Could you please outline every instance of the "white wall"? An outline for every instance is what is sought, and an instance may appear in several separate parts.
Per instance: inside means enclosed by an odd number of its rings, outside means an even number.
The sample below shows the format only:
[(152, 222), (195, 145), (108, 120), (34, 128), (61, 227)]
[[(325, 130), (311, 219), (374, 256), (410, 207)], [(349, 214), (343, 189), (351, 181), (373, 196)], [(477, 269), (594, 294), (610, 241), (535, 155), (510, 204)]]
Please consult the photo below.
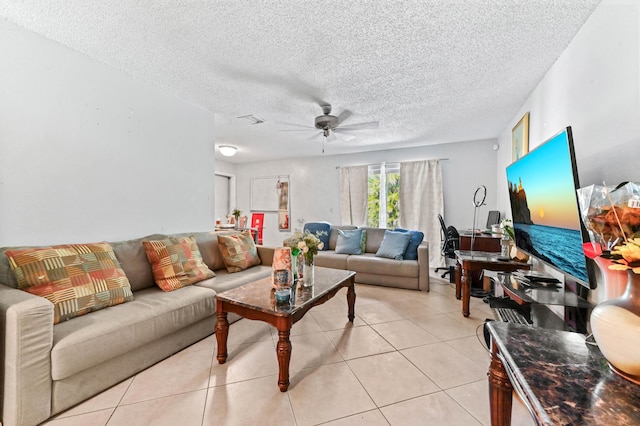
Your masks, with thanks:
[(0, 174), (0, 245), (43, 244), (125, 239), (157, 232), (178, 232), (212, 229), (214, 220), (214, 117), (211, 113), (24, 29), (0, 20)]
[[(534, 148), (566, 126), (572, 126), (579, 179), (581, 186), (606, 183), (612, 186), (622, 181), (640, 181), (638, 162), (640, 157), (640, 5), (636, 0), (604, 0), (577, 34), (570, 44), (500, 135), (499, 142), (501, 146), (510, 146), (511, 130), (525, 112), (530, 111), (530, 149)], [(507, 150), (500, 150), (497, 161), (498, 208), (503, 211), (510, 211), (505, 170), (511, 162), (511, 153)], [(597, 291), (590, 296), (594, 301), (599, 299)]]
[[(572, 126), (580, 185), (601, 184), (604, 179), (610, 186), (626, 180), (640, 181), (638, 162), (640, 154), (640, 6), (636, 0), (604, 0), (577, 34), (570, 44), (500, 135), (499, 140), (500, 145), (506, 147), (510, 145), (512, 128), (526, 111), (530, 111), (530, 150), (567, 126)], [(509, 211), (509, 205), (505, 169), (511, 162), (510, 150), (499, 150), (497, 172), (498, 206), (501, 211)]]
[[(447, 158), (442, 164), (445, 209), (444, 216), (447, 223), (462, 229), (471, 228), (473, 220), (473, 207), (472, 200), (475, 189), (482, 183), (488, 187), (487, 206), (482, 207), (479, 212), (480, 222), (485, 224), (488, 210), (495, 209), (496, 201), (495, 179), (496, 153), (493, 149), (496, 140), (477, 141), (425, 146), (413, 148), (345, 155), (340, 155), (240, 164), (236, 164), (238, 207), (244, 212), (250, 212), (250, 178), (255, 177), (290, 175), (290, 197), (292, 229), (301, 228), (301, 223), (315, 221), (326, 221), (340, 225), (339, 190), (339, 182), (337, 166), (358, 165), (383, 162), (395, 162)], [(276, 213), (265, 215), (264, 243), (269, 245), (280, 244), (290, 233), (278, 232)], [(434, 237), (439, 241), (440, 235)]]
[(217, 173), (221, 173), (225, 175), (235, 175), (236, 173), (235, 167), (236, 167), (234, 163), (229, 162), (220, 160), (216, 160), (215, 163), (216, 167), (216, 171)]

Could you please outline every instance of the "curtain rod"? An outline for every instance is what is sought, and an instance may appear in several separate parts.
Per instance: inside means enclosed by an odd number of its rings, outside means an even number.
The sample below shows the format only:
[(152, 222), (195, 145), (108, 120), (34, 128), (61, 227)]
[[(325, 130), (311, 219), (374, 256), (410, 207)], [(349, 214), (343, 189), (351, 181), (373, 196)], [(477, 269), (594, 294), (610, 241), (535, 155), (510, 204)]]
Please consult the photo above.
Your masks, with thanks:
[[(398, 163), (402, 163), (402, 161), (394, 161), (392, 162), (382, 162), (376, 163), (364, 164), (345, 166), (337, 166), (334, 168), (338, 169), (341, 167), (363, 166), (370, 166), (379, 165), (383, 163), (388, 164)], [(443, 161), (447, 161), (450, 159), (448, 158), (439, 158), (434, 160)], [(416, 161), (421, 161), (419, 160), (413, 160)], [(425, 160), (428, 161), (430, 160)]]

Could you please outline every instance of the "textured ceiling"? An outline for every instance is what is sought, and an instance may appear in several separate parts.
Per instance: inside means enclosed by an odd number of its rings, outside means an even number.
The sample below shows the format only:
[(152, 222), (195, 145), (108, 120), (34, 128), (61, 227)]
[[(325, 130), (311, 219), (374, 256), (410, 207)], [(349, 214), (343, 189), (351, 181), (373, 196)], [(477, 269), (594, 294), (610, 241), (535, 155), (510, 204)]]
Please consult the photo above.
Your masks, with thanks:
[[(85, 0), (18, 1), (3, 0), (0, 4), (1, 17), (216, 113), (216, 143), (238, 145), (239, 153), (230, 161), (241, 162), (296, 156), (322, 155), (322, 140), (314, 131), (280, 132), (296, 128), (285, 123), (313, 126), (313, 118), (321, 113), (318, 101), (331, 102), (334, 115), (347, 108), (352, 113), (344, 125), (379, 120), (379, 130), (358, 130), (356, 139), (326, 144), (326, 154), (343, 153), (493, 138), (505, 127), (601, 0), (514, 0), (330, 1), (246, 1), (142, 0), (90, 2)], [(249, 114), (265, 121), (255, 125), (237, 117)]]

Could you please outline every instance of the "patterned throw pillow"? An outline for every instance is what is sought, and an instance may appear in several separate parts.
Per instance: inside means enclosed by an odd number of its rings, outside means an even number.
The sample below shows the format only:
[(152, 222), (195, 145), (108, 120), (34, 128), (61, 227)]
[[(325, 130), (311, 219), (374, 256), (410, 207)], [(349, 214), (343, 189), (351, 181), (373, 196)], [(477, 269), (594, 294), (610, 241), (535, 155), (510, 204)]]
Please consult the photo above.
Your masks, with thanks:
[(46, 298), (54, 304), (54, 324), (94, 311), (129, 301), (133, 299), (130, 283), (120, 265), (109, 243), (63, 245), (30, 249), (10, 250), (6, 252), (10, 265), (16, 277), (19, 289)]
[(250, 231), (245, 231), (241, 233), (226, 235), (219, 235), (218, 240), (219, 248), (221, 252), (228, 272), (230, 273), (239, 272), (255, 265), (259, 265), (261, 261), (257, 253), (257, 249), (251, 235)]
[(329, 249), (329, 243), (331, 231), (331, 225), (327, 222), (310, 222), (304, 224), (303, 231), (308, 230), (311, 234), (317, 236), (323, 244), (322, 252)]
[(151, 265), (155, 283), (164, 291), (172, 291), (216, 276), (204, 263), (194, 237), (179, 237), (153, 241), (142, 241), (148, 259)]

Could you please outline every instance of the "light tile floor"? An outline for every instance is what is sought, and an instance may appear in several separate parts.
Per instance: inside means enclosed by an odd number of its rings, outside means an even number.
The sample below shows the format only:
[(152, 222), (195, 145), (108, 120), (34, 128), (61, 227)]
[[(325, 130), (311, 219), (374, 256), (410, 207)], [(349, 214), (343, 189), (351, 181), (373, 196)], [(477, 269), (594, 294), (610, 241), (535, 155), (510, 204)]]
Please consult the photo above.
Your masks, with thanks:
[[(461, 313), (461, 302), (455, 299), (453, 285), (431, 272), (431, 289), (429, 293), (374, 286), (356, 285), (356, 319), (352, 325), (347, 319), (346, 289), (325, 304), (315, 307), (292, 329), (291, 338), (293, 349), (290, 370), (291, 385), (288, 392), (282, 394), (277, 387), (276, 331), (262, 322), (241, 320), (231, 325), (228, 344), (229, 356), (227, 364), (219, 365), (215, 359), (216, 341), (213, 335), (81, 404), (55, 417), (45, 424), (53, 426), (90, 425), (297, 425), (490, 425), (486, 371), (489, 364), (489, 356), (484, 346), (481, 326), (486, 318), (494, 318), (491, 309), (479, 299), (471, 298), (471, 317), (465, 319)], [(513, 425), (532, 425), (533, 421), (524, 407), (514, 398)]]

